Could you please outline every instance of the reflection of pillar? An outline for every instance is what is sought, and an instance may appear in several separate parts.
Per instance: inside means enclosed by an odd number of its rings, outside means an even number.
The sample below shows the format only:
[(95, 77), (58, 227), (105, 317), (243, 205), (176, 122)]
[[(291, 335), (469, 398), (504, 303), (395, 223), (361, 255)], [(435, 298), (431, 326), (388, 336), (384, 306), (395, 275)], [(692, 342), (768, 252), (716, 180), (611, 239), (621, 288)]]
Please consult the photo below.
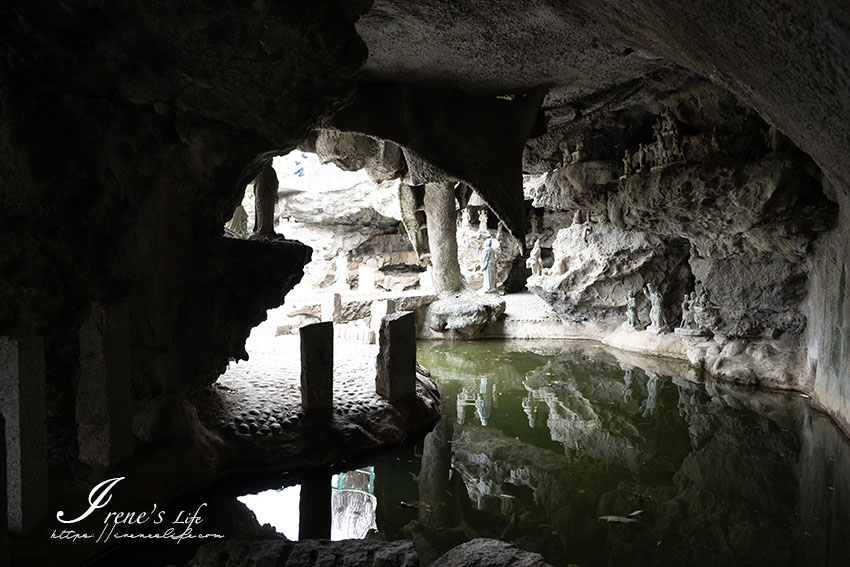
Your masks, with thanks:
[(31, 529), (43, 519), (47, 512), (47, 496), (48, 490), (46, 428), (47, 415), (46, 408), (44, 350), (42, 337), (14, 338), (0, 338), (0, 409), (6, 421), (5, 441), (6, 445), (8, 516), (9, 530), (15, 533), (23, 533)]
[(330, 539), (331, 533), (331, 500), (332, 496), (330, 471), (325, 470), (318, 470), (306, 476), (301, 486), (300, 501), (299, 539)]
[(419, 509), (419, 521), (426, 526), (434, 529), (453, 525), (455, 519), (449, 516), (455, 512), (455, 508), (441, 503), (446, 503), (450, 475), (452, 450), (448, 441), (451, 437), (453, 432), (450, 420), (442, 419), (425, 438), (423, 445), (421, 468), (419, 474), (419, 500), (429, 505)]
[(456, 291), (460, 290), (461, 280), (456, 237), (456, 217), (454, 183), (449, 183), (426, 184), (424, 202), (427, 218), (428, 238), (433, 270), (434, 288), (437, 293)]

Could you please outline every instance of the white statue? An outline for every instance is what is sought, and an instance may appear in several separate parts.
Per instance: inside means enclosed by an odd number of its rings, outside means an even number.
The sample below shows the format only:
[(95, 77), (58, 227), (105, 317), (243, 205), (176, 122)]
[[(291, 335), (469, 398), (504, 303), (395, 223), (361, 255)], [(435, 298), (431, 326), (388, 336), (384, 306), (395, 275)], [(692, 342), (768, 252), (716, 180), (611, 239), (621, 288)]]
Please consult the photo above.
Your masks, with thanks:
[(471, 226), (470, 212), (468, 208), (463, 208), (461, 212), (461, 222), (460, 231), (463, 232), (469, 231)]
[(542, 263), (541, 254), (540, 239), (538, 238), (535, 243), (526, 262), (526, 267), (532, 270), (532, 276), (542, 276)]
[(479, 222), (479, 227), (478, 231), (480, 233), (489, 234), (488, 227), (488, 216), (487, 209), (483, 209), (478, 212)]
[(629, 290), (627, 294), (626, 303), (626, 320), (624, 323), (624, 327), (630, 330), (640, 329), (641, 326), (637, 312), (637, 300), (635, 290)]
[(226, 226), (226, 229), (230, 231), (234, 235), (243, 238), (248, 234), (247, 224), (248, 222), (248, 217), (246, 211), (240, 203), (236, 208), (232, 217)]
[(647, 330), (657, 334), (668, 331), (668, 326), (663, 311), (663, 296), (654, 287), (651, 283), (648, 283), (644, 292), (651, 304), (650, 313), (650, 325)]
[(350, 290), (347, 280), (349, 262), (348, 261), (347, 254), (344, 249), (340, 249), (335, 261), (336, 276), (333, 287), (335, 289), (346, 291)]
[(484, 247), (479, 257), (480, 267), (483, 273), (483, 282), (482, 291), (487, 292), (493, 292), (497, 291), (496, 284), (496, 260), (498, 244), (497, 240), (489, 237), (485, 242)]

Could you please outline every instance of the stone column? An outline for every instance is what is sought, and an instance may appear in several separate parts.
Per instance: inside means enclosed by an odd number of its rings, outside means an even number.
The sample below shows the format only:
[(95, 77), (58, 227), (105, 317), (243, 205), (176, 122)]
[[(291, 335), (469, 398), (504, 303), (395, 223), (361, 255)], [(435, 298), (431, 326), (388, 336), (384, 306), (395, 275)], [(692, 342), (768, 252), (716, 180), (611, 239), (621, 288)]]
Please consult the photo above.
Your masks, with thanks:
[(25, 533), (33, 528), (46, 516), (48, 509), (48, 495), (44, 345), (42, 337), (11, 338), (3, 336), (0, 340), (0, 407), (6, 423), (5, 429), (8, 518), (9, 530), (15, 533)]
[(338, 324), (342, 323), (342, 306), (341, 295), (338, 293), (334, 293), (329, 295), (324, 296), (321, 306), (321, 321), (330, 321), (334, 324)]
[(261, 234), (274, 234), (275, 208), (277, 198), (279, 183), (275, 171), (272, 166), (272, 161), (269, 160), (254, 181), (255, 211), (255, 221), (253, 232)]
[(386, 299), (382, 300), (373, 300), (371, 303), (370, 327), (374, 332), (376, 336), (380, 333), (381, 322), (385, 316), (396, 312), (395, 301), (391, 299)]
[(331, 475), (328, 470), (314, 471), (307, 475), (301, 486), (299, 509), (299, 539), (331, 539), (331, 503), (332, 499), (331, 488)]
[(300, 328), (301, 374), (301, 393), (302, 407), (308, 412), (331, 409), (333, 405), (333, 322), (322, 322), (304, 326)]
[(425, 210), (427, 216), (428, 238), (433, 270), (434, 289), (438, 293), (459, 291), (461, 283), (461, 278), (456, 237), (456, 217), (454, 183), (449, 183), (426, 184), (424, 200)]
[(76, 399), (76, 415), (80, 461), (97, 466), (111, 466), (132, 452), (133, 446), (129, 308), (126, 303), (106, 307), (98, 302), (93, 302), (88, 318), (84, 321), (79, 331), (80, 361), (80, 377)]
[(1, 412), (0, 415), (0, 565), (10, 565), (10, 547), (8, 525), (7, 502), (7, 491), (6, 484), (7, 470), (6, 447), (6, 433), (5, 421)]
[(379, 350), (377, 360), (376, 393), (392, 402), (396, 401), (406, 396), (415, 394), (416, 341), (415, 332), (415, 313), (408, 311), (385, 316), (381, 322), (378, 340)]

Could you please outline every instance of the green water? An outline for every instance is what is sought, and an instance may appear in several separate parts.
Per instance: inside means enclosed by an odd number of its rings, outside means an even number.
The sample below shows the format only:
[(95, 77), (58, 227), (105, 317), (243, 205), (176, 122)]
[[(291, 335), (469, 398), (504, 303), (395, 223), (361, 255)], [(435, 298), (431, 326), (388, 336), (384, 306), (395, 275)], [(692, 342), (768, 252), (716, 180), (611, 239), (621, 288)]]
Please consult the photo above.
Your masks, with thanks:
[[(726, 384), (693, 382), (699, 378), (687, 367), (580, 345), (480, 341), (419, 343), (418, 361), (429, 369), (443, 396), (443, 421), (419, 444), (375, 461), (371, 467), (358, 467), (358, 489), (333, 498), (334, 525), (359, 523), (371, 538), (414, 540), (423, 566), (455, 545), (477, 537), (499, 538), (543, 555), (552, 565), (850, 565), (850, 446), (830, 420), (809, 407), (808, 400), (798, 394), (762, 391)], [(335, 478), (336, 492), (344, 482)]]

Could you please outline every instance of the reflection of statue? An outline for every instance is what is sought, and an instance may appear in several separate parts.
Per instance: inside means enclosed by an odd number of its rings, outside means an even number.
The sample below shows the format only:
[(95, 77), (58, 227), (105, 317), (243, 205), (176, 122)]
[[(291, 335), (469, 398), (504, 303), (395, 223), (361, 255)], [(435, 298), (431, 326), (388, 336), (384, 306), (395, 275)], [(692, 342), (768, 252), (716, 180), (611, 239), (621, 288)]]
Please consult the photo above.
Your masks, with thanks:
[(484, 247), (479, 257), (480, 267), (483, 273), (483, 282), (482, 291), (487, 292), (493, 292), (497, 291), (496, 286), (496, 259), (498, 243), (496, 239), (490, 238), (485, 241)]
[(637, 302), (635, 290), (629, 290), (627, 294), (626, 303), (626, 320), (623, 326), (631, 330), (640, 329), (641, 326), (637, 312), (637, 308), (636, 304)]
[(654, 287), (651, 283), (648, 283), (644, 292), (651, 304), (650, 313), (650, 326), (646, 329), (657, 334), (668, 331), (666, 320), (663, 311), (663, 296)]
[(647, 417), (654, 416), (657, 412), (656, 408), (658, 391), (659, 391), (659, 380), (657, 375), (651, 372), (646, 372), (648, 376), (647, 387), (647, 397), (642, 405), (644, 409), (642, 416)]
[(491, 414), (493, 401), (493, 397), (490, 390), (488, 378), (486, 376), (481, 378), (481, 383), (479, 392), (476, 396), (475, 405), (478, 416), (482, 426), (487, 426), (489, 418)]
[(538, 238), (535, 243), (526, 262), (526, 267), (531, 269), (532, 276), (542, 276), (542, 264), (540, 243), (540, 239)]
[(255, 224), (252, 232), (262, 234), (275, 234), (274, 226), (275, 206), (277, 201), (278, 185), (278, 180), (274, 169), (273, 169), (271, 160), (269, 160), (254, 181), (255, 209)]
[(226, 229), (230, 231), (235, 236), (243, 238), (247, 235), (248, 231), (247, 227), (248, 217), (246, 211), (240, 203), (236, 208), (232, 217), (226, 226)]
[(469, 208), (463, 208), (461, 212), (461, 222), (460, 231), (463, 232), (469, 231), (471, 226), (470, 213)]
[(488, 214), (486, 209), (481, 209), (478, 214), (479, 220), (479, 230), (478, 228), (479, 233), (488, 233)]
[(522, 406), (523, 410), (526, 414), (528, 419), (528, 423), (530, 428), (534, 428), (536, 423), (537, 411), (537, 407), (533, 400), (531, 392), (529, 392), (526, 398), (522, 399)]
[(633, 378), (632, 371), (633, 371), (632, 367), (628, 366), (624, 368), (625, 371), (623, 379), (624, 379), (624, 393), (623, 391), (624, 402), (631, 403), (633, 394), (632, 384)]

